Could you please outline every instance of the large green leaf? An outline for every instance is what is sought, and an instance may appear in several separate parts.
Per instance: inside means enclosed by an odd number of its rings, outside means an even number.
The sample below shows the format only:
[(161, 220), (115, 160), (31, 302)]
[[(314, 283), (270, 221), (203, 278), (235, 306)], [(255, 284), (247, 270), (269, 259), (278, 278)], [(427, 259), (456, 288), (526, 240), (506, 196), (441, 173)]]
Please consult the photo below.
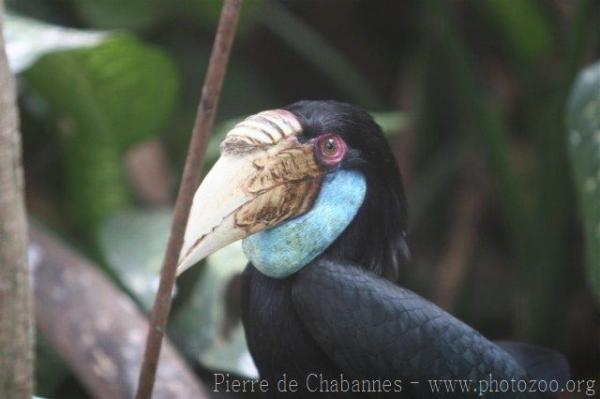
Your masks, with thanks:
[(129, 196), (120, 164), (122, 152), (131, 145), (158, 132), (173, 107), (178, 84), (178, 76), (174, 66), (160, 50), (147, 45), (128, 35), (116, 35), (96, 47), (48, 54), (41, 59), (24, 74), (26, 81), (50, 106), (64, 145), (68, 204), (78, 224), (93, 232), (105, 217), (129, 204)]
[(586, 263), (591, 285), (598, 299), (600, 299), (600, 62), (583, 70), (577, 78), (572, 91), (568, 106), (568, 143), (575, 180), (577, 184), (580, 214), (584, 226), (586, 243)]
[[(122, 149), (156, 132), (165, 120), (171, 110), (178, 85), (178, 80), (176, 68), (163, 52), (128, 35), (118, 35), (93, 48), (63, 52), (46, 56), (26, 74), (26, 78), (50, 103), (58, 112), (71, 115), (77, 119), (90, 119), (95, 115), (105, 120), (110, 130), (109, 134), (117, 138)], [(88, 98), (90, 102), (83, 106), (80, 102), (83, 97)]]

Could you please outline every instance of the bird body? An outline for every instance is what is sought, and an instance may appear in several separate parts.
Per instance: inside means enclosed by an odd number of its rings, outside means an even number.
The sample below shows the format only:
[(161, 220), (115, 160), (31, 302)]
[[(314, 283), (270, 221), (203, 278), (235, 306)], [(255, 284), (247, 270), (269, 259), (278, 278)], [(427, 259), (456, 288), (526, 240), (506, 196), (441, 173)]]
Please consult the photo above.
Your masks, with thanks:
[[(560, 353), (533, 345), (511, 342), (492, 342), (475, 330), (417, 294), (353, 265), (341, 264), (324, 259), (317, 259), (289, 278), (279, 279), (266, 276), (251, 265), (245, 269), (242, 280), (243, 321), (248, 344), (261, 376), (274, 388), (283, 379), (299, 381), (297, 396), (304, 397), (323, 389), (323, 382), (347, 380), (346, 388), (350, 390), (353, 382), (359, 382), (357, 391), (327, 391), (327, 393), (343, 393), (343, 397), (407, 397), (411, 398), (470, 397), (530, 398), (549, 397), (534, 389), (521, 392), (518, 387), (530, 387), (542, 381), (546, 386), (554, 380), (556, 389), (563, 387), (569, 375), (568, 364)], [(433, 392), (432, 381), (462, 381), (466, 390), (448, 391), (443, 383)], [(498, 384), (513, 386), (515, 390), (502, 391)], [(278, 397), (279, 391), (269, 391), (271, 397)], [(380, 385), (385, 381), (389, 381), (387, 391)]]
[[(284, 281), (264, 276), (250, 264), (243, 275), (243, 299), (245, 303), (243, 318), (248, 343), (261, 375), (273, 386), (285, 375), (300, 382), (300, 395), (310, 393), (315, 387), (314, 374), (327, 381), (343, 378), (351, 380), (376, 380), (398, 382), (390, 393), (413, 395), (408, 397), (436, 397), (430, 390), (428, 379), (472, 380), (474, 389), (491, 374), (497, 380), (528, 379), (527, 372), (517, 361), (499, 346), (423, 298), (357, 267), (324, 260), (317, 260)], [(386, 392), (360, 392), (354, 393), (356, 397), (380, 396)], [(504, 397), (520, 397), (515, 394)]]
[[(250, 261), (242, 277), (242, 319), (249, 347), (262, 379), (270, 381), (270, 396), (280, 397), (280, 380), (295, 380), (300, 398), (321, 391), (327, 381), (338, 387), (327, 396), (356, 397), (387, 396), (416, 398), (489, 396), (493, 390), (488, 380), (503, 381), (556, 380), (559, 385), (568, 377), (568, 366), (564, 358), (556, 352), (530, 345), (492, 342), (472, 328), (420, 296), (397, 285), (398, 272), (409, 260), (405, 231), (407, 211), (400, 175), (392, 153), (380, 129), (366, 112), (350, 105), (331, 101), (301, 101), (281, 110), (267, 111), (250, 117), (231, 131), (222, 145), (222, 156), (199, 189), (195, 197), (180, 263), (181, 271), (227, 243), (243, 238), (243, 248)], [(431, 380), (464, 380), (466, 386), (453, 393), (445, 389), (435, 392)], [(539, 392), (515, 391), (514, 387), (491, 396), (511, 398), (539, 397)], [(198, 203), (208, 204), (204, 217), (199, 211)]]

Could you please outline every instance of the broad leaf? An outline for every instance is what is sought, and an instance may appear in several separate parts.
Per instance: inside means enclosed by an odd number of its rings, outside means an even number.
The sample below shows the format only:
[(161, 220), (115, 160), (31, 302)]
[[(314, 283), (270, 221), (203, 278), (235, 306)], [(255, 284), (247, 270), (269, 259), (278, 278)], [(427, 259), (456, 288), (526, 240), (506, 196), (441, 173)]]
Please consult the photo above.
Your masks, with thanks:
[(65, 167), (69, 213), (74, 216), (77, 223), (88, 231), (94, 232), (101, 221), (116, 210), (124, 208), (130, 203), (129, 194), (122, 171), (121, 156), (126, 148), (158, 132), (163, 125), (173, 106), (178, 84), (178, 76), (174, 66), (161, 51), (126, 35), (118, 35), (106, 40), (96, 47), (48, 54), (41, 59), (24, 74), (28, 86), (38, 93), (49, 105), (65, 150)]
[(598, 299), (600, 299), (600, 63), (597, 63), (581, 71), (572, 90), (568, 108), (568, 143), (578, 194), (580, 213), (585, 232), (587, 269), (591, 285)]
[[(163, 52), (128, 35), (118, 35), (93, 48), (63, 52), (46, 56), (25, 75), (27, 79), (60, 114), (71, 114), (72, 118), (89, 120), (95, 117), (102, 118), (110, 131), (106, 132), (118, 140), (121, 150), (158, 131), (171, 111), (178, 84), (178, 76), (175, 67)], [(86, 104), (81, 104), (82, 98), (86, 98)]]

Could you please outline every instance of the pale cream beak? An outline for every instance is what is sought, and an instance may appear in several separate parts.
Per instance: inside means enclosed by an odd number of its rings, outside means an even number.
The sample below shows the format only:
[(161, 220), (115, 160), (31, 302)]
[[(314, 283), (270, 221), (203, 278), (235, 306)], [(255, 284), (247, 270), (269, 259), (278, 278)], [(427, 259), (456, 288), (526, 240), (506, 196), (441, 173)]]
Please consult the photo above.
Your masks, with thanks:
[(271, 110), (254, 115), (235, 126), (221, 144), (221, 156), (206, 176), (194, 196), (177, 269), (178, 275), (212, 253), (225, 246), (262, 230), (273, 227), (290, 218), (300, 215), (310, 209), (316, 197), (325, 171), (317, 162), (311, 143), (300, 143), (296, 136), (303, 130), (294, 115), (284, 110)]

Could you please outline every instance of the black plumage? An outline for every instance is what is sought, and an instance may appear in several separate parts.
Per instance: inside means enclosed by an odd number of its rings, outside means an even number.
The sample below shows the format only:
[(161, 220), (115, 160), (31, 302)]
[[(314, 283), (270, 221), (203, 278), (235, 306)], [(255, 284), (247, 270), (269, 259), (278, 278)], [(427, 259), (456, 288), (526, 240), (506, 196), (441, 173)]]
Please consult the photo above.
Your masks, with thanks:
[[(284, 279), (275, 279), (265, 276), (249, 263), (242, 280), (243, 322), (249, 347), (262, 378), (269, 379), (272, 389), (283, 375), (300, 381), (301, 397), (308, 396), (305, 383), (308, 375), (316, 374), (326, 380), (339, 379), (341, 374), (350, 379), (386, 379), (403, 381), (401, 397), (429, 397), (431, 392), (426, 380), (433, 378), (471, 379), (475, 381), (487, 378), (490, 373), (497, 379), (522, 379), (553, 376), (562, 382), (569, 370), (561, 355), (534, 346), (505, 343), (500, 345), (487, 340), (474, 330), (425, 299), (395, 284), (399, 269), (408, 261), (408, 251), (405, 240), (407, 210), (400, 175), (391, 151), (380, 129), (366, 112), (352, 106), (331, 101), (323, 102), (302, 101), (286, 107), (301, 121), (303, 129), (302, 141), (326, 132), (339, 134), (348, 144), (350, 151), (339, 167), (360, 170), (367, 179), (367, 193), (365, 201), (350, 225), (325, 252), (294, 275)], [(342, 397), (366, 397), (365, 393), (346, 394)], [(510, 393), (502, 397), (537, 397)], [(271, 389), (271, 396), (278, 396), (276, 390)], [(431, 397), (445, 397), (438, 393)]]

